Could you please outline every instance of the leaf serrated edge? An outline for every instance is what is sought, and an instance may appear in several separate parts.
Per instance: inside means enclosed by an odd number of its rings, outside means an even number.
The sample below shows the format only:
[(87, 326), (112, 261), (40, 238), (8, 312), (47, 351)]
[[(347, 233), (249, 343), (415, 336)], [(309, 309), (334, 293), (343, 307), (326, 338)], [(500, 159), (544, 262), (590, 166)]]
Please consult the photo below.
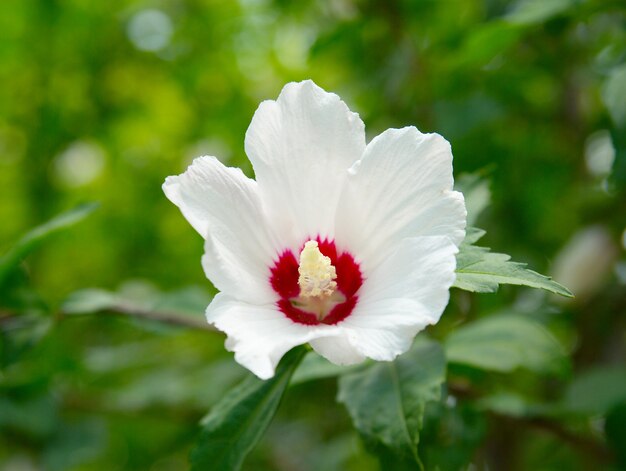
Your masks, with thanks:
[[(510, 265), (514, 268), (525, 272), (532, 276), (536, 276), (539, 280), (533, 284), (525, 283), (523, 278), (518, 279), (505, 275), (490, 272), (472, 271), (467, 269), (484, 261), (484, 257), (454, 270), (457, 276), (452, 286), (456, 288), (472, 292), (489, 293), (493, 293), (497, 291), (500, 284), (508, 284), (520, 286), (525, 286), (537, 289), (541, 289), (564, 297), (573, 298), (574, 296), (572, 292), (564, 286), (555, 281), (550, 277), (527, 268), (527, 264), (519, 262), (512, 261), (509, 255), (491, 251), (491, 248), (473, 245), (484, 236), (486, 232), (480, 228), (468, 227), (466, 233), (466, 238), (461, 244), (457, 259), (464, 253), (463, 249), (473, 249), (475, 254), (504, 257), (503, 262)], [(485, 290), (475, 289), (471, 288), (468, 282), (463, 283), (463, 279), (460, 284), (458, 274), (465, 275), (482, 275), (505, 279), (509, 279), (513, 281), (484, 281)]]

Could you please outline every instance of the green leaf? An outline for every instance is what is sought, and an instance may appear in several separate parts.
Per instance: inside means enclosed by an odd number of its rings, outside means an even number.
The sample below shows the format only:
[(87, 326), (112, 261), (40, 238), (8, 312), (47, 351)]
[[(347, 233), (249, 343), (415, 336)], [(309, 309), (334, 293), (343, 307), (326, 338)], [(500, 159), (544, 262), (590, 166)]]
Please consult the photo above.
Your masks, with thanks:
[(486, 410), (500, 415), (519, 418), (540, 416), (548, 414), (555, 410), (554, 406), (550, 404), (537, 403), (531, 402), (526, 398), (516, 393), (508, 392), (501, 392), (486, 396), (478, 400), (476, 404), (480, 410)]
[(522, 0), (517, 2), (513, 10), (507, 15), (506, 19), (512, 23), (527, 25), (541, 23), (555, 16), (565, 12), (577, 2), (574, 0)]
[(463, 248), (463, 245), (470, 245), (475, 243), (483, 237), (487, 232), (479, 228), (471, 227), (467, 227), (465, 238), (462, 244), (461, 248)]
[(161, 311), (183, 315), (192, 315), (197, 317), (204, 318), (204, 312), (211, 299), (205, 290), (195, 286), (191, 286), (178, 290), (167, 292), (161, 292), (148, 283), (142, 283), (141, 292), (137, 292), (136, 285), (140, 284), (137, 280), (129, 290), (131, 283), (126, 283), (115, 292), (96, 288), (89, 288), (76, 291), (66, 298), (62, 304), (61, 309), (65, 314), (85, 314), (122, 308), (133, 310)]
[(520, 28), (508, 22), (501, 20), (496, 20), (480, 25), (476, 25), (473, 29), (468, 31), (464, 42), (461, 47), (455, 54), (457, 61), (461, 66), (479, 68), (484, 66), (500, 55), (505, 53), (519, 38), (522, 32)]
[(96, 288), (89, 288), (74, 292), (61, 304), (61, 311), (66, 314), (82, 314), (93, 313), (116, 308), (121, 300), (116, 293)]
[(498, 315), (484, 318), (468, 324), (452, 332), (446, 339), (444, 345), (446, 356), (449, 362), (466, 365), (482, 369), (503, 372), (509, 372), (521, 367), (540, 373), (561, 372), (568, 368), (567, 359), (564, 350), (553, 335), (540, 324), (526, 317), (515, 315)]
[(611, 175), (610, 179), (617, 187), (622, 188), (626, 185), (626, 123), (622, 129), (611, 129), (611, 135), (615, 151), (615, 156)]
[(207, 470), (222, 471), (239, 470), (246, 456), (259, 441), (274, 415), (292, 375), (307, 350), (303, 347), (297, 347), (289, 352), (281, 361), (273, 378), (263, 381), (253, 376), (249, 377), (233, 390), (220, 402), (215, 406), (211, 412), (202, 422), (202, 430), (198, 440), (190, 455), (191, 471), (203, 471)]
[(156, 289), (152, 284), (136, 280), (124, 284), (115, 292), (94, 288), (83, 289), (73, 293), (61, 304), (61, 312), (72, 315), (85, 314), (92, 314), (102, 312), (121, 312), (154, 321), (158, 321), (162, 324), (177, 324), (179, 320), (190, 326), (195, 326), (199, 328), (210, 329), (204, 318), (204, 311), (212, 298), (203, 290), (193, 286), (170, 292), (162, 292)]
[(21, 313), (17, 315), (7, 318), (0, 318), (0, 368), (5, 368), (19, 360), (23, 354), (27, 352), (40, 342), (49, 332), (53, 325), (52, 318), (28, 313)]
[(426, 403), (440, 398), (442, 384), (445, 380), (446, 368), (444, 355), (439, 343), (429, 340), (419, 338), (412, 349), (392, 362), (381, 362), (373, 364), (361, 371), (342, 376), (339, 381), (338, 401), (345, 405), (357, 429), (367, 442), (382, 445), (399, 455), (410, 458), (421, 467), (417, 447)]
[(612, 119), (617, 127), (621, 129), (626, 128), (626, 65), (622, 65), (612, 70), (602, 89), (602, 99), (609, 112)]
[(489, 204), (491, 197), (488, 181), (477, 174), (463, 174), (455, 182), (455, 189), (462, 192), (464, 197), (467, 210), (467, 224), (472, 225)]
[(525, 264), (510, 261), (510, 256), (503, 254), (490, 252), (490, 249), (473, 245), (484, 235), (484, 231), (474, 228), (468, 228), (466, 238), (460, 247), (457, 257), (456, 279), (453, 286), (467, 291), (489, 293), (496, 292), (500, 284), (521, 285), (544, 290), (567, 297), (573, 296), (569, 290), (550, 278), (528, 269)]
[[(475, 463), (476, 453), (483, 445), (488, 435), (488, 416), (477, 408), (474, 401), (457, 401), (454, 396), (448, 396), (446, 400), (427, 404), (420, 446), (421, 457), (427, 470), (438, 471), (455, 471), (472, 469), (471, 463)], [(382, 469), (394, 470), (390, 467), (383, 467)]]
[(27, 395), (23, 397), (18, 396), (14, 391), (3, 389), (0, 398), (0, 430), (14, 430), (20, 435), (33, 439), (44, 440), (49, 440), (50, 438), (59, 427), (58, 401), (51, 394), (44, 394), (33, 396)]
[(70, 469), (80, 469), (85, 464), (100, 458), (106, 447), (108, 435), (105, 423), (102, 419), (88, 418), (80, 420), (75, 419), (70, 422), (58, 423), (58, 429), (52, 439), (48, 441), (42, 460), (46, 470), (53, 471), (62, 471)]
[(576, 378), (569, 386), (565, 394), (563, 401), (563, 405), (566, 411), (583, 414), (594, 414), (601, 415), (606, 413), (614, 406), (621, 402), (626, 401), (626, 367), (622, 366), (612, 366), (608, 367), (599, 367), (586, 371)]
[(0, 258), (0, 287), (4, 282), (8, 276), (21, 261), (42, 242), (52, 235), (61, 230), (71, 226), (79, 222), (89, 215), (98, 207), (98, 203), (86, 203), (59, 215), (26, 233), (13, 247)]
[(616, 469), (626, 470), (626, 402), (622, 402), (611, 410), (607, 416), (605, 423), (605, 433), (608, 443), (611, 447), (615, 455), (618, 466)]

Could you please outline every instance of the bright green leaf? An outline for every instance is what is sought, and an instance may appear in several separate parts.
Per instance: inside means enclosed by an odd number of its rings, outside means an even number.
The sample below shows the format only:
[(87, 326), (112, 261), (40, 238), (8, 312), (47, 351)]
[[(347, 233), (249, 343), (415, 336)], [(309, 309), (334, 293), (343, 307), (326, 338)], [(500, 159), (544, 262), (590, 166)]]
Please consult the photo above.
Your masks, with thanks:
[(489, 205), (491, 196), (488, 183), (486, 179), (482, 178), (477, 174), (465, 174), (455, 180), (455, 188), (463, 193), (467, 210), (467, 224), (472, 225), (483, 211)]
[(209, 328), (203, 313), (210, 301), (210, 296), (203, 290), (193, 286), (170, 292), (161, 292), (148, 283), (134, 282), (123, 285), (121, 289), (115, 292), (94, 288), (83, 289), (73, 293), (62, 303), (61, 310), (64, 314), (92, 314), (102, 312), (120, 312), (151, 320), (176, 324), (178, 320), (182, 320), (186, 324), (200, 328)]
[(617, 127), (622, 128), (626, 128), (626, 65), (622, 65), (612, 70), (604, 85), (602, 92), (602, 99), (610, 114), (612, 119)]
[(298, 347), (287, 354), (281, 361), (273, 378), (263, 381), (253, 376), (247, 378), (214, 407), (210, 414), (203, 420), (201, 434), (190, 456), (191, 471), (230, 471), (240, 469), (245, 458), (262, 436), (274, 415), (292, 375), (305, 353), (304, 347)]
[(452, 332), (447, 338), (444, 345), (446, 356), (449, 362), (466, 365), (482, 369), (503, 372), (510, 372), (518, 368), (525, 368), (536, 372), (547, 373), (561, 372), (567, 369), (567, 362), (564, 350), (553, 335), (540, 324), (526, 317), (515, 315), (498, 315), (481, 319), (468, 324)]
[(501, 392), (484, 397), (478, 400), (476, 404), (479, 409), (489, 411), (501, 415), (511, 417), (534, 417), (544, 415), (556, 410), (554, 406), (550, 404), (537, 403), (531, 402), (526, 398), (516, 393), (506, 392)]
[(487, 232), (479, 228), (471, 227), (467, 227), (465, 238), (462, 244), (461, 249), (465, 245), (470, 245), (475, 243), (483, 237)]
[(467, 291), (489, 293), (496, 292), (500, 284), (521, 285), (544, 290), (567, 297), (572, 297), (572, 293), (567, 289), (550, 278), (528, 269), (525, 264), (510, 261), (510, 256), (503, 254), (490, 252), (491, 249), (472, 245), (481, 238), (484, 232), (474, 228), (469, 228), (465, 239), (460, 248), (457, 258), (456, 279), (453, 286)]
[(517, 27), (506, 21), (491, 21), (480, 26), (476, 26), (473, 30), (469, 30), (465, 40), (460, 49), (456, 53), (457, 61), (462, 65), (469, 67), (479, 67), (484, 66), (500, 55), (505, 53), (519, 38), (521, 34), (521, 28)]
[(204, 317), (204, 312), (211, 299), (205, 291), (197, 287), (191, 286), (179, 290), (168, 292), (161, 292), (152, 287), (140, 296), (127, 290), (123, 287), (119, 290), (114, 292), (96, 288), (89, 288), (77, 291), (71, 294), (62, 304), (62, 311), (67, 314), (82, 314), (93, 313), (108, 310), (115, 310), (122, 307), (129, 309), (163, 311), (185, 315), (193, 315), (199, 317)]
[(400, 455), (411, 458), (421, 466), (417, 451), (425, 404), (439, 399), (446, 372), (445, 356), (439, 344), (431, 340), (419, 339), (412, 349), (392, 362), (381, 362), (373, 364), (363, 370), (342, 376), (339, 381), (338, 401), (345, 404), (356, 428), (368, 442), (380, 444)]
[(14, 268), (32, 251), (42, 242), (49, 237), (59, 231), (78, 223), (94, 211), (98, 207), (98, 203), (87, 203), (59, 215), (29, 231), (7, 252), (0, 259), (0, 287)]
[(541, 23), (553, 17), (566, 11), (577, 2), (574, 0), (522, 0), (517, 2), (513, 10), (507, 15), (506, 19), (512, 23), (517, 24), (532, 24)]
[(529, 415), (529, 406), (527, 402), (523, 397), (516, 394), (502, 393), (485, 397), (476, 402), (479, 408), (500, 414), (512, 417), (525, 417)]
[(610, 408), (621, 402), (626, 401), (626, 367), (622, 366), (614, 366), (612, 367), (600, 367), (592, 369), (583, 373), (570, 384), (565, 394), (563, 401), (563, 406), (567, 411), (584, 414), (606, 414)]
[(80, 290), (73, 293), (62, 303), (61, 310), (66, 314), (83, 314), (92, 313), (115, 308), (120, 301), (119, 297), (115, 293), (100, 289), (93, 288)]

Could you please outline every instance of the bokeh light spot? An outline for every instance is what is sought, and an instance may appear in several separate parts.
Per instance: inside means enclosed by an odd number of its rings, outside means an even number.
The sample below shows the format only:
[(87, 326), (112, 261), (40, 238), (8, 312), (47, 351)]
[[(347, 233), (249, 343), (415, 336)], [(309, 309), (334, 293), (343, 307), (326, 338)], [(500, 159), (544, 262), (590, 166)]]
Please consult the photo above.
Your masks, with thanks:
[(162, 50), (169, 44), (173, 31), (173, 25), (170, 17), (160, 10), (152, 9), (138, 11), (130, 20), (127, 29), (127, 34), (130, 40), (137, 49), (141, 50), (154, 52)]

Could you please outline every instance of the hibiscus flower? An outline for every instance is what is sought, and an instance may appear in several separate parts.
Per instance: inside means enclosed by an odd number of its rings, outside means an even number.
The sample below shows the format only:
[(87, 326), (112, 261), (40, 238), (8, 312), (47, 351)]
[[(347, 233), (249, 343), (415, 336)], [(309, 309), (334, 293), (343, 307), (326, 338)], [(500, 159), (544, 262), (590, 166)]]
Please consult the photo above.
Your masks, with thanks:
[(337, 365), (354, 364), (368, 358), (388, 362), (408, 349), (417, 333), (439, 319), (449, 299), (449, 289), (455, 280), (455, 255), (465, 234), (466, 210), (462, 194), (453, 190), (452, 155), (449, 143), (438, 134), (423, 134), (414, 127), (387, 130), (366, 144), (363, 121), (337, 95), (326, 92), (311, 81), (286, 84), (276, 101), (261, 102), (245, 135), (245, 150), (254, 168), (256, 180), (247, 178), (240, 169), (225, 167), (214, 157), (198, 157), (182, 175), (168, 177), (163, 186), (164, 192), (205, 240), (202, 268), (220, 292), (206, 309), (207, 321), (226, 334), (226, 348), (235, 353), (235, 360), (263, 379), (271, 378), (281, 357), (294, 346), (308, 343), (315, 351)]

